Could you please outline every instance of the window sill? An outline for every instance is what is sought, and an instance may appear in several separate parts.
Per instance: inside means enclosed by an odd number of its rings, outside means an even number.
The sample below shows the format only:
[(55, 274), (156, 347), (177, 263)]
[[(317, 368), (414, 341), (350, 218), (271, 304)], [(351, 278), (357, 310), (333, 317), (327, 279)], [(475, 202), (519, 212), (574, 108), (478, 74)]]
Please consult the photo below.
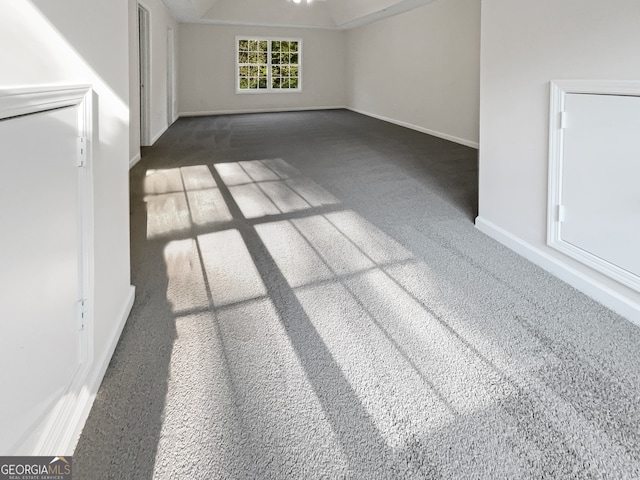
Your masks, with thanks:
[(298, 93), (302, 93), (302, 89), (236, 89), (235, 93), (242, 95), (246, 94), (250, 95), (263, 94), (281, 94)]

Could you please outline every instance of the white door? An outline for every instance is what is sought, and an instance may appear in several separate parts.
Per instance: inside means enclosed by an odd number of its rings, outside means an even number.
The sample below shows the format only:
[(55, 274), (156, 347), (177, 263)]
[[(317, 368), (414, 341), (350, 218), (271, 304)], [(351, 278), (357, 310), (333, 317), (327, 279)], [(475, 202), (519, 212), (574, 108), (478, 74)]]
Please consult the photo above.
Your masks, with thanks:
[(149, 12), (138, 4), (138, 59), (140, 116), (140, 138), (141, 146), (150, 146), (150, 90), (151, 86), (150, 81), (150, 27)]
[(167, 43), (167, 123), (169, 126), (173, 123), (175, 115), (175, 42), (173, 29), (169, 28), (168, 30)]
[(567, 94), (565, 99), (566, 127), (564, 134), (564, 143), (562, 181), (562, 201), (564, 216), (561, 226), (561, 239), (632, 274), (640, 276), (640, 97), (613, 95)]
[(81, 362), (80, 347), (81, 333), (77, 324), (77, 303), (81, 296), (81, 260), (79, 174), (76, 164), (79, 129), (79, 106), (74, 106), (0, 121), (0, 160), (2, 167), (2, 187), (0, 191), (0, 382), (2, 389), (0, 401), (0, 455), (30, 453), (39, 435), (64, 397)]

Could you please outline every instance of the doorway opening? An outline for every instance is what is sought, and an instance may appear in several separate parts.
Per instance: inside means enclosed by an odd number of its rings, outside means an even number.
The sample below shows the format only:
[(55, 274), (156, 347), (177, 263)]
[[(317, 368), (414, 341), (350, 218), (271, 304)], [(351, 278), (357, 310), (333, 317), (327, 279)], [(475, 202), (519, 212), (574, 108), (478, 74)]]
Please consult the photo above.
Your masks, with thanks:
[(174, 32), (172, 28), (168, 28), (167, 45), (167, 125), (170, 126), (175, 120), (176, 111), (175, 104), (175, 83), (175, 43)]
[(138, 57), (139, 61), (139, 89), (140, 111), (140, 142), (141, 146), (148, 146), (151, 144), (150, 138), (149, 118), (150, 120), (149, 108), (150, 102), (149, 97), (150, 83), (149, 79), (150, 63), (150, 43), (149, 20), (149, 11), (140, 5), (138, 5), (138, 39), (139, 53)]

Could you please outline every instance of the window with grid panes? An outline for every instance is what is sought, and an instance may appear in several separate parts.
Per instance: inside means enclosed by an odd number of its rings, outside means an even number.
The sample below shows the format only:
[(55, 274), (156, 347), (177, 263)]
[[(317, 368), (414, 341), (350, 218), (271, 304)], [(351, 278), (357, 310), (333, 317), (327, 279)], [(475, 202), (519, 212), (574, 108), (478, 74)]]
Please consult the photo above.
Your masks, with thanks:
[(301, 39), (271, 38), (255, 38), (237, 37), (236, 42), (237, 50), (236, 54), (237, 68), (236, 91), (240, 93), (283, 92), (301, 91), (301, 55), (302, 43)]

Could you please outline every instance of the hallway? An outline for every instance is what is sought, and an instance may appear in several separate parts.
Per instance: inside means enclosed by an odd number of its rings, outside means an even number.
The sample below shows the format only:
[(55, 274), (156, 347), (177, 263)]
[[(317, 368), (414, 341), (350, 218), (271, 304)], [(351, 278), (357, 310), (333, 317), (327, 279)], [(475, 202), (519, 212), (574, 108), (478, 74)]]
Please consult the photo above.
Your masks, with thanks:
[(472, 224), (477, 212), (477, 150), (345, 111), (326, 111), (187, 118), (177, 121), (131, 171), (131, 238), (132, 282), (137, 288), (137, 299), (74, 455), (76, 478), (193, 479), (430, 478), (634, 478), (640, 475), (639, 329), (479, 232)]

